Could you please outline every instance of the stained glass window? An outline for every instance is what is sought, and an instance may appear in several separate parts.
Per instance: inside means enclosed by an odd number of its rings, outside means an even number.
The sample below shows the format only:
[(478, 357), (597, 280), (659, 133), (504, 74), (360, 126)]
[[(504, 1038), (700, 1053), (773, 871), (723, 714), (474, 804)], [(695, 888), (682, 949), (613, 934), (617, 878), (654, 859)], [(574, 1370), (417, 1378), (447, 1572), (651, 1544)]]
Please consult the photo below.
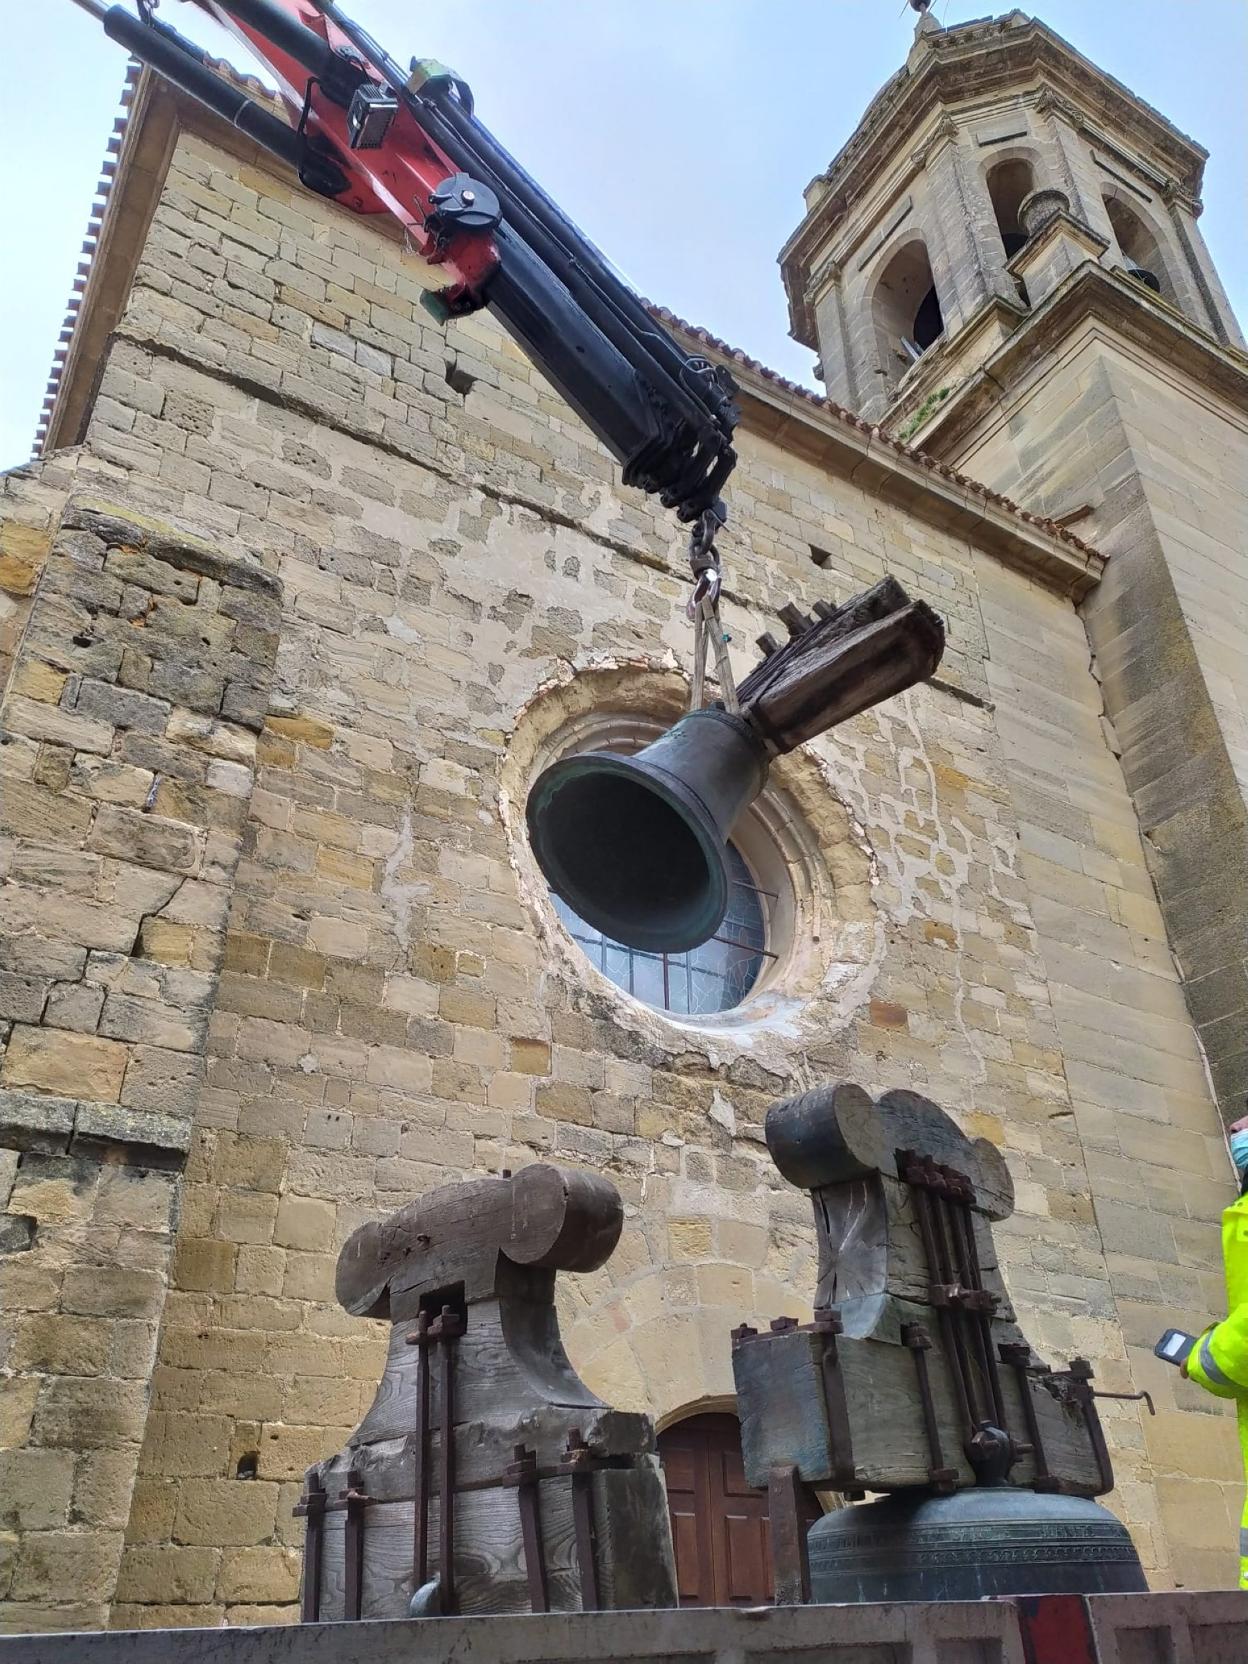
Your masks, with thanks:
[(680, 1015), (703, 1015), (726, 1011), (740, 1004), (756, 983), (770, 954), (766, 948), (765, 892), (759, 889), (739, 852), (730, 844), (727, 850), (730, 885), (728, 911), (716, 934), (701, 946), (680, 954), (656, 954), (635, 950), (612, 941), (584, 921), (558, 896), (551, 896), (562, 923), (593, 964), (624, 991), (648, 1005)]

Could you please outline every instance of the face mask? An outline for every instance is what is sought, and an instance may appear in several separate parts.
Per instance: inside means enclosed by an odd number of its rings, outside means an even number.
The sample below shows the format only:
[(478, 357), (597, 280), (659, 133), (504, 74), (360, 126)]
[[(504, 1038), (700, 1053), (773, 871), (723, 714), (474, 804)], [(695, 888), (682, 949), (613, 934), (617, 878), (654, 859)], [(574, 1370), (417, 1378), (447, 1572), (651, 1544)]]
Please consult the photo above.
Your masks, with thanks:
[(1229, 1143), (1231, 1158), (1241, 1178), (1248, 1176), (1248, 1130), (1232, 1133)]

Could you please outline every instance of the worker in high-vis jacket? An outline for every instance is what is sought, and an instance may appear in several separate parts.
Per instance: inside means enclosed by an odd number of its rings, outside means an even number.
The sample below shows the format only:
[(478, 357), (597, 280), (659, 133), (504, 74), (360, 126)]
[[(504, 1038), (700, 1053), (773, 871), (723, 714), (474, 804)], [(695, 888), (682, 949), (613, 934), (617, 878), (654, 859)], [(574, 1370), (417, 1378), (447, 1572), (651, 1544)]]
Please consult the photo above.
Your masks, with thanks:
[[(1236, 1399), (1240, 1444), (1248, 1480), (1248, 1115), (1234, 1123), (1230, 1130), (1230, 1152), (1241, 1182), (1241, 1196), (1223, 1212), (1222, 1239), (1227, 1295), (1227, 1317), (1200, 1334), (1183, 1367), (1183, 1374), (1216, 1396)], [(1239, 1588), (1248, 1590), (1248, 1500), (1241, 1519), (1239, 1544), (1240, 1560)]]

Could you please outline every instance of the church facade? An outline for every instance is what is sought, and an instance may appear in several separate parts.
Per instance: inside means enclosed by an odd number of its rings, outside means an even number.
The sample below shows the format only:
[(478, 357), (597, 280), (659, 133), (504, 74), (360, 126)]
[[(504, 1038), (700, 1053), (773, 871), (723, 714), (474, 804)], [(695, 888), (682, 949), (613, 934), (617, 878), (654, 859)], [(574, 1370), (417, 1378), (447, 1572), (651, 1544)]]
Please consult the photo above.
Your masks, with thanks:
[(823, 400), (677, 319), (664, 321), (737, 376), (743, 411), (725, 611), (739, 673), (786, 603), (842, 602), (890, 572), (946, 619), (949, 647), (935, 679), (782, 759), (735, 839), (728, 939), (673, 961), (628, 953), (552, 902), (527, 846), (522, 810), (530, 781), (570, 749), (642, 746), (683, 710), (691, 667), (681, 537), (666, 516), (620, 486), (611, 462), (487, 317), (434, 324), (396, 241), (281, 178), (239, 138), (149, 75), (130, 80), (47, 404), (39, 459), (0, 480), (0, 873), (0, 1624), (9, 1630), (291, 1621), (297, 1614), (300, 1479), (310, 1463), (344, 1445), (380, 1379), (384, 1337), (333, 1300), (335, 1252), (355, 1226), (447, 1179), (551, 1160), (608, 1174), (627, 1207), (622, 1245), (601, 1273), (565, 1280), (562, 1329), (578, 1373), (610, 1403), (651, 1413), (688, 1474), (732, 1458), (731, 1328), (807, 1312), (814, 1280), (808, 1199), (778, 1178), (761, 1137), (770, 1102), (823, 1080), (916, 1088), (1006, 1154), (1018, 1206), (998, 1233), (1009, 1292), (1041, 1357), (1088, 1357), (1102, 1389), (1156, 1400), (1103, 1402), (1117, 1490), (1154, 1588), (1231, 1586), (1242, 1488), (1234, 1420), (1151, 1355), (1164, 1327), (1199, 1327), (1222, 1308), (1217, 1216), (1234, 1192), (1223, 1132), (1247, 1091), (1245, 948), (1248, 919), (1248, 583), (1242, 568), (1248, 359), (1196, 225), (1203, 151), (1039, 23), (1019, 14), (942, 31), (924, 17), (910, 58), (818, 181), (782, 261), (797, 335), (821, 353)]

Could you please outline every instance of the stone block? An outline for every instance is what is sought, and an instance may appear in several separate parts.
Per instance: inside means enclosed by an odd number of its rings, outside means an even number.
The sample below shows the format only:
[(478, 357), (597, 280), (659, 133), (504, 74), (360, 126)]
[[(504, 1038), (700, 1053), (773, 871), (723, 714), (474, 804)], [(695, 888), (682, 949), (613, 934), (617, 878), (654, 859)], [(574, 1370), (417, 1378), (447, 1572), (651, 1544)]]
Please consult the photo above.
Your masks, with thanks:
[(115, 1317), (133, 1317), (154, 1320), (160, 1316), (164, 1299), (165, 1279), (160, 1272), (135, 1269), (128, 1266), (100, 1265), (68, 1267), (63, 1282), (62, 1306), (66, 1312)]
[(0, 1374), (0, 1449), (13, 1449), (25, 1446), (29, 1439), (32, 1422), (42, 1380), (37, 1376), (20, 1377), (9, 1374)]
[(52, 986), (42, 1020), (49, 1027), (70, 1029), (78, 1032), (91, 1033), (95, 1031), (104, 999), (104, 990), (84, 983), (59, 983)]
[(87, 959), (87, 948), (66, 941), (49, 939), (35, 932), (18, 935), (0, 934), (0, 967), (28, 976), (75, 980), (82, 975)]
[(6, 1143), (21, 1148), (52, 1149), (65, 1147), (72, 1132), (78, 1105), (76, 1100), (34, 1092), (0, 1088), (0, 1135)]
[(234, 679), (224, 685), (220, 701), (220, 709), (223, 716), (259, 732), (264, 722), (268, 708), (268, 691), (266, 686), (251, 680)]
[(227, 1550), (223, 1555), (216, 1598), (229, 1602), (247, 1601), (280, 1604), (295, 1601), (298, 1597), (302, 1557), (297, 1550), (272, 1546)]
[(0, 1209), (7, 1207), (18, 1168), (20, 1153), (17, 1149), (0, 1147)]
[(321, 1460), (335, 1448), (344, 1435), (333, 1429), (266, 1424), (263, 1429), (259, 1449), (259, 1471), (262, 1479), (282, 1479), (291, 1480), (301, 1478), (309, 1466)]
[(67, 678), (67, 673), (52, 666), (40, 659), (29, 655), (23, 655), (15, 665), (9, 684), (9, 692), (54, 705), (58, 703)]
[(78, 845), (86, 838), (91, 822), (91, 806), (38, 783), (9, 778), (5, 780), (0, 797), (0, 829), (44, 846), (61, 844)]
[(72, 1092), (77, 1096), (105, 1102), (118, 1101), (129, 1052), (117, 1041), (65, 1031), (19, 1026), (14, 1029), (0, 1069), (0, 1083), (9, 1088), (32, 1087), (42, 1092), (64, 1096)]
[(226, 1191), (222, 1194), (215, 1222), (215, 1230), (227, 1242), (263, 1245), (271, 1242), (278, 1205), (278, 1198), (270, 1193), (252, 1194)]
[(167, 740), (227, 761), (248, 765), (254, 761), (256, 752), (256, 737), (246, 729), (218, 719), (185, 709), (174, 709), (171, 714), (165, 732)]
[(34, 1247), (37, 1230), (37, 1221), (34, 1216), (14, 1213), (0, 1214), (0, 1253), (7, 1254), (28, 1252)]
[(537, 1039), (516, 1038), (511, 1041), (511, 1069), (516, 1072), (547, 1077), (551, 1072), (552, 1054), (549, 1042)]
[(101, 1167), (92, 1212), (92, 1218), (102, 1225), (118, 1225), (129, 1229), (162, 1233), (168, 1230), (177, 1182), (176, 1174), (158, 1169), (148, 1169), (120, 1163), (111, 1163)]
[(287, 1194), (281, 1198), (272, 1235), (274, 1243), (282, 1246), (319, 1253), (327, 1252), (335, 1243), (336, 1209), (332, 1203), (321, 1199)]
[(73, 1530), (32, 1533), (23, 1540), (12, 1588), (13, 1599), (47, 1599), (51, 1592), (71, 1591), (77, 1601), (108, 1600), (113, 1592), (123, 1544), (123, 1534)]
[(12, 1191), (11, 1206), (34, 1215), (45, 1225), (79, 1223), (91, 1217), (100, 1174), (99, 1162), (81, 1156), (28, 1152), (23, 1156)]
[(140, 814), (131, 809), (105, 805), (100, 808), (89, 842), (90, 847), (102, 853), (165, 871), (189, 873), (198, 865), (199, 841), (195, 827), (161, 817)]
[(80, 753), (71, 768), (68, 783), (71, 790), (104, 802), (140, 808), (146, 800), (154, 780), (153, 772), (110, 758), (99, 758)]
[(312, 989), (320, 989), (323, 985), (327, 967), (325, 955), (279, 941), (273, 941), (268, 960), (268, 975), (272, 980)]
[(237, 1249), (234, 1244), (206, 1238), (189, 1238), (184, 1236), (179, 1238), (175, 1247), (172, 1266), (172, 1277), (176, 1287), (187, 1290), (227, 1291), (232, 1288)]
[(134, 1484), (127, 1527), (127, 1539), (130, 1544), (165, 1543), (171, 1537), (177, 1502), (177, 1490), (164, 1478), (150, 1479), (140, 1475)]
[(16, 733), (76, 751), (107, 755), (113, 745), (114, 731), (111, 724), (20, 696), (11, 696), (5, 701), (4, 712), (6, 726)]
[(75, 1456), (69, 1452), (21, 1449), (0, 1449), (0, 1530), (29, 1531), (53, 1530), (65, 1525), (73, 1487)]
[(106, 1372), (110, 1341), (109, 1326), (102, 1322), (92, 1322), (63, 1312), (31, 1314), (19, 1319), (11, 1361), (13, 1367), (23, 1372), (84, 1377), (98, 1377)]
[(175, 1006), (159, 1000), (131, 996), (116, 992), (108, 992), (98, 1024), (100, 1034), (146, 1046), (185, 1052), (197, 1052), (203, 1044), (205, 1019), (182, 1011)]
[(212, 952), (212, 945), (207, 933), (195, 931), (191, 926), (159, 918), (146, 918), (140, 927), (138, 947), (143, 958), (170, 965), (184, 965), (199, 961), (207, 954), (215, 960), (220, 956)]
[(127, 728), (156, 735), (164, 733), (170, 712), (169, 703), (90, 677), (84, 677), (81, 681), (73, 708), (78, 715), (97, 719), (116, 728)]
[(0, 1019), (35, 1024), (41, 1020), (49, 987), (46, 980), (20, 977), (10, 972), (0, 972)]
[(279, 1486), (260, 1480), (204, 1479), (186, 1480), (181, 1486), (174, 1528), (174, 1538), (177, 1543), (222, 1548), (263, 1544), (272, 1536), (275, 1523)]
[(34, 1418), (31, 1442), (40, 1447), (81, 1450), (138, 1445), (142, 1438), (146, 1418), (147, 1382), (111, 1381), (107, 1392), (101, 1392), (100, 1381), (66, 1376), (46, 1379)]
[(0, 588), (14, 595), (23, 596), (33, 593), (40, 570), (46, 557), (49, 544), (49, 535), (46, 530), (25, 524), (15, 519), (7, 519), (0, 529)]
[(432, 1082), (432, 1067), (429, 1058), (399, 1047), (379, 1045), (369, 1051), (366, 1068), (366, 1080), (374, 1085), (391, 1087), (404, 1092), (417, 1093), (428, 1092)]
[(180, 570), (169, 562), (156, 560), (136, 548), (119, 547), (110, 550), (105, 558), (104, 569), (125, 582), (159, 594), (172, 596), (188, 604), (195, 603), (199, 587), (199, 578), (195, 574)]
[(129, 1108), (177, 1117), (190, 1115), (203, 1077), (203, 1060), (199, 1055), (152, 1045), (136, 1044), (129, 1059), (121, 1091), (121, 1103)]
[(116, 1595), (119, 1602), (173, 1605), (212, 1601), (222, 1551), (215, 1547), (191, 1547), (168, 1544), (159, 1546), (127, 1546), (121, 1565)]
[(334, 725), (324, 719), (303, 715), (288, 716), (271, 714), (265, 718), (265, 728), (287, 739), (318, 749), (327, 749), (331, 746), (335, 732)]
[(153, 1147), (163, 1151), (184, 1152), (190, 1147), (191, 1133), (189, 1119), (171, 1115), (164, 1115), (110, 1103), (83, 1103), (78, 1105), (75, 1121), (75, 1132), (78, 1137), (96, 1142), (102, 1141)]
[[(155, 1411), (148, 1425), (146, 1447), (151, 1454), (149, 1466), (165, 1476), (176, 1479), (207, 1479), (221, 1476), (227, 1471), (231, 1425), (227, 1416), (189, 1413), (172, 1406), (168, 1411)], [(219, 1346), (221, 1362), (226, 1361), (236, 1336), (227, 1333)], [(170, 1368), (189, 1361), (187, 1354), (170, 1348)], [(253, 1361), (245, 1351), (236, 1367), (246, 1370)], [(187, 1333), (179, 1329), (178, 1337)]]

